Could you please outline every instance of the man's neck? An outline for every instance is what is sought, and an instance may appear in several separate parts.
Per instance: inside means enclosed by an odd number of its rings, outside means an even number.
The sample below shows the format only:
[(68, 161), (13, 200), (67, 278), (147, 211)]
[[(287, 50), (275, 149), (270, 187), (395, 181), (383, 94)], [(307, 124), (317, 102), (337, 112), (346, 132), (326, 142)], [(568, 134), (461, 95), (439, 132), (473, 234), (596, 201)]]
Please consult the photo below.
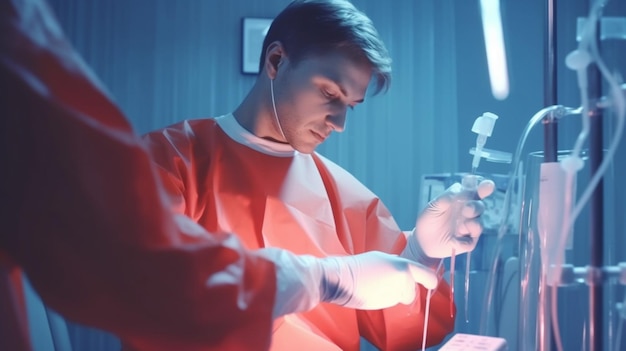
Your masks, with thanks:
[(279, 141), (274, 137), (273, 112), (272, 107), (268, 105), (268, 97), (263, 98), (262, 94), (269, 94), (268, 90), (258, 89), (256, 84), (239, 106), (233, 112), (234, 117), (241, 126), (248, 131), (258, 137), (274, 141)]

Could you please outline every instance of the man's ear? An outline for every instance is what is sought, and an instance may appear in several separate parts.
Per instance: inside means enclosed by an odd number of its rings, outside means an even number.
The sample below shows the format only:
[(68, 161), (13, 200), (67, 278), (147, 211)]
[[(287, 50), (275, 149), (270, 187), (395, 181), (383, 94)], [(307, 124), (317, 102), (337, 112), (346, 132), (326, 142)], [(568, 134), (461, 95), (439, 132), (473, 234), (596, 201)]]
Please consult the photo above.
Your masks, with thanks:
[(265, 59), (265, 69), (270, 79), (274, 79), (276, 77), (279, 67), (285, 58), (285, 54), (284, 49), (282, 45), (279, 41), (275, 41), (268, 45), (266, 52)]

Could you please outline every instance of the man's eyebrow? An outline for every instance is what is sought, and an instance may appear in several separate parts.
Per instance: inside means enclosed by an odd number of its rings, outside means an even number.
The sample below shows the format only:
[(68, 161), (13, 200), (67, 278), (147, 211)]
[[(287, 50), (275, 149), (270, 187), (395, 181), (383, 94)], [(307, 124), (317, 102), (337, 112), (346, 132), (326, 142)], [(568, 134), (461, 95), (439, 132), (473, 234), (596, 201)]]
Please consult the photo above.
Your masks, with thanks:
[[(337, 82), (330, 80), (334, 83), (333, 84), (337, 85), (344, 96), (347, 96), (347, 92), (346, 91), (342, 86), (342, 85)], [(362, 99), (352, 101), (355, 103), (363, 103), (365, 99), (364, 98), (360, 98)]]
[[(338, 88), (340, 92), (341, 92), (343, 96), (347, 96), (347, 92), (345, 88), (337, 81), (331, 77), (327, 76), (323, 77), (322, 76), (321, 84), (323, 85), (330, 86), (334, 88)], [(363, 103), (365, 100), (365, 98), (362, 98), (357, 100), (351, 101), (356, 104)]]

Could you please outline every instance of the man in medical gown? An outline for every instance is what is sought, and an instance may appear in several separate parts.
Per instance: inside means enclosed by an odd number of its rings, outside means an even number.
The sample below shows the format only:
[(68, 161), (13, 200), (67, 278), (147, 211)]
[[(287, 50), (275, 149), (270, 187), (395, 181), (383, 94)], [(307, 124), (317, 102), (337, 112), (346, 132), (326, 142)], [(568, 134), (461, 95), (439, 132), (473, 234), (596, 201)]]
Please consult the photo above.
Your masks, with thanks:
[[(350, 174), (314, 150), (332, 133), (344, 131), (346, 111), (363, 102), (371, 82), (375, 93), (389, 85), (390, 58), (371, 21), (347, 1), (331, 1), (294, 1), (275, 18), (264, 41), (259, 76), (249, 94), (233, 112), (216, 118), (187, 120), (144, 136), (163, 181), (172, 196), (174, 210), (190, 217), (210, 232), (226, 231), (236, 233), (248, 249), (279, 247), (299, 255), (312, 255), (316, 257), (338, 257), (374, 251), (396, 254), (417, 261), (435, 271), (443, 257), (472, 250), (482, 230), (478, 216), (481, 212), (479, 200), (467, 220), (466, 241), (459, 241), (447, 230), (451, 215), (434, 202), (419, 218), (415, 230), (402, 231), (380, 199)], [(428, 290), (414, 283), (415, 298), (407, 304), (399, 304), (388, 308), (371, 310), (324, 303), (305, 312), (289, 314), (276, 320), (273, 326), (271, 350), (359, 350), (361, 336), (382, 350), (415, 350), (421, 347)], [(442, 281), (433, 292), (428, 326), (427, 345), (437, 345), (453, 328), (455, 311), (451, 309), (449, 285)], [(276, 304), (289, 303), (289, 295), (278, 293)], [(459, 189), (448, 189), (444, 196), (460, 195)], [(389, 272), (380, 272), (380, 284), (385, 284), (382, 277)], [(280, 256), (269, 259), (280, 262)]]

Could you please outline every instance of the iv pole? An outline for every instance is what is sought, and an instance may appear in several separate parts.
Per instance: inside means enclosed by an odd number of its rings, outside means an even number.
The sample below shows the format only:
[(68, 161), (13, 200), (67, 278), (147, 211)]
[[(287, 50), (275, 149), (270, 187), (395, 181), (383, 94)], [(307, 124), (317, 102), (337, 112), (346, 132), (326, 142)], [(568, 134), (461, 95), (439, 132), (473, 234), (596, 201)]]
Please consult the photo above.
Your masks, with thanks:
[[(544, 76), (544, 106), (553, 106), (557, 104), (557, 97), (556, 40), (555, 30), (556, 28), (556, 0), (546, 0), (546, 26), (545, 47)], [(544, 129), (544, 155), (543, 162), (546, 163), (558, 162), (558, 121), (554, 112), (550, 112), (542, 121)], [(543, 320), (541, 324), (546, 330), (542, 334), (547, 340), (541, 340), (537, 346), (542, 351), (547, 351), (555, 348), (552, 326), (548, 319), (550, 315), (548, 309), (540, 313)], [(549, 287), (546, 284), (545, 291), (541, 293), (544, 300), (543, 306), (548, 306), (551, 289), (559, 289), (555, 286)]]
[[(592, 194), (590, 201), (590, 266), (591, 278), (589, 282), (589, 331), (590, 351), (603, 351), (603, 286), (602, 271), (604, 264), (604, 231), (603, 216), (604, 210), (603, 179), (600, 179)], [(588, 80), (588, 100), (592, 103), (589, 111), (590, 117), (589, 153), (591, 178), (596, 173), (603, 160), (603, 119), (602, 111), (597, 103), (602, 97), (601, 75), (597, 65), (590, 65), (587, 72)], [(601, 44), (600, 23), (598, 22), (595, 41)], [(588, 9), (592, 8), (594, 0), (588, 0)]]
[[(555, 33), (556, 21), (555, 10), (556, 0), (547, 0), (546, 15), (545, 61), (544, 64), (544, 106), (552, 106), (557, 104), (557, 90), (556, 86), (557, 81), (556, 68), (556, 38)], [(557, 162), (558, 145), (557, 144), (557, 120), (552, 112), (543, 120), (544, 130), (544, 162)]]

